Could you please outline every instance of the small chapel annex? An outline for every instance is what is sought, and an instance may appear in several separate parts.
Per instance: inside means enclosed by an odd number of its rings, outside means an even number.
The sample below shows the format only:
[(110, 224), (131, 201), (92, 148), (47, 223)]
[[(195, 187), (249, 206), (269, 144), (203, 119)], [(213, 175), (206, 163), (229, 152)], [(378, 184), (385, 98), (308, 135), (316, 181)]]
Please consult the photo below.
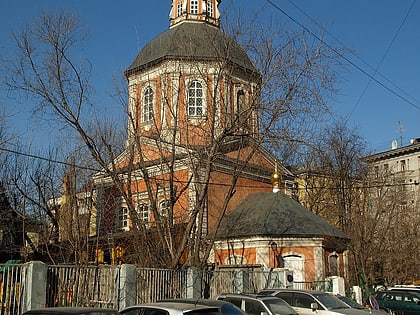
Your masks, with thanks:
[[(111, 162), (124, 180), (124, 197), (107, 174), (99, 173), (94, 176), (97, 198), (97, 234), (113, 238), (113, 244), (126, 253), (125, 260), (130, 249), (124, 237), (117, 238), (125, 232), (140, 231), (143, 238), (137, 238), (131, 248), (139, 252), (148, 250), (142, 263), (156, 266), (155, 258), (169, 257), (180, 264), (190, 264), (200, 258), (203, 252), (211, 252), (213, 241), (219, 241), (219, 252), (208, 256), (214, 261), (201, 262), (207, 264), (213, 263), (224, 265), (230, 261), (229, 250), (222, 248), (227, 236), (231, 238), (255, 236), (234, 234), (239, 229), (231, 228), (229, 233), (216, 233), (220, 226), (225, 229), (230, 226), (222, 220), (230, 213), (234, 213), (240, 204), (242, 208), (249, 194), (272, 192), (271, 177), (275, 168), (280, 173), (278, 187), (283, 198), (290, 198), (294, 175), (281, 165), (277, 165), (275, 157), (261, 144), (259, 125), (259, 100), (261, 85), (261, 76), (242, 47), (232, 38), (223, 33), (220, 28), (219, 0), (172, 0), (169, 28), (145, 45), (125, 72), (129, 99), (126, 149)], [(312, 264), (314, 270), (323, 269), (310, 277), (312, 281), (323, 277), (328, 254), (335, 255), (334, 241), (326, 253), (319, 250), (325, 245), (322, 241), (317, 243), (317, 255), (307, 254), (312, 259), (320, 259), (316, 266)], [(277, 231), (273, 238), (264, 231), (263, 236), (267, 259), (259, 261), (262, 266), (268, 268), (278, 267), (270, 252), (270, 245), (265, 240), (283, 240)], [(156, 241), (154, 248), (158, 253), (152, 253), (145, 246), (151, 239)], [(288, 238), (289, 247), (307, 246), (308, 242), (294, 243)], [(342, 245), (337, 251), (341, 258), (345, 249)], [(313, 251), (312, 247), (301, 251), (306, 253)], [(346, 238), (338, 232), (333, 237)], [(343, 270), (345, 264), (342, 260), (339, 269)], [(316, 234), (315, 241), (324, 236)], [(287, 212), (281, 212), (287, 220)], [(276, 215), (275, 220), (283, 219)]]

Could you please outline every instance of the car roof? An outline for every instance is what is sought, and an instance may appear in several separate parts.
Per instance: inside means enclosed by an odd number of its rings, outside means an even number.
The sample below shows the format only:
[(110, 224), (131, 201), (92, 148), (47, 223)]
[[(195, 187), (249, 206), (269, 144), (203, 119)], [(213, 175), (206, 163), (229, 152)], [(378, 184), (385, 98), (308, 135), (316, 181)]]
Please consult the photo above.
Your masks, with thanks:
[(316, 294), (329, 294), (328, 292), (316, 290), (306, 290), (294, 289), (276, 288), (272, 288), (270, 289), (262, 289), (258, 294), (260, 295), (261, 293), (268, 292), (274, 293), (283, 292), (295, 292), (299, 293)]
[(193, 310), (200, 310), (200, 309), (213, 311), (218, 312), (218, 307), (212, 306), (201, 305), (189, 303), (167, 302), (157, 302), (153, 303), (149, 303), (141, 304), (130, 306), (122, 310), (121, 313), (125, 312), (132, 309), (141, 308), (158, 308), (164, 310), (169, 310), (167, 311), (173, 310), (183, 312), (185, 312)]
[(44, 308), (28, 310), (22, 314), (38, 314), (36, 315), (45, 314), (80, 314), (78, 315), (87, 314), (119, 314), (118, 310), (112, 309), (103, 308), (83, 307), (52, 307), (48, 308)]
[(232, 304), (226, 301), (211, 299), (204, 299), (198, 298), (200, 299), (192, 298), (186, 298), (184, 299), (163, 299), (158, 301), (158, 303), (184, 303), (201, 305), (212, 306), (221, 306), (227, 304)]

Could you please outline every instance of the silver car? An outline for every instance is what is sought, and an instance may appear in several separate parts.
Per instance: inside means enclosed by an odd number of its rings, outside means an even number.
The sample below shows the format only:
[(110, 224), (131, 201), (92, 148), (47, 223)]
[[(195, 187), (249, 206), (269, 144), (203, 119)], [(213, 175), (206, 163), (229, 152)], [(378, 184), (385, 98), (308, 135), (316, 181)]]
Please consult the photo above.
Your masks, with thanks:
[(285, 289), (264, 289), (258, 294), (263, 295), (270, 295), (282, 298), (284, 300), (289, 304), (297, 311), (299, 315), (343, 315), (341, 314), (350, 315), (366, 315), (366, 311), (351, 308), (336, 297), (330, 293), (318, 291)]
[(218, 307), (199, 305), (189, 303), (161, 302), (152, 303), (142, 304), (137, 305), (128, 307), (120, 311), (121, 314), (126, 315), (222, 315)]

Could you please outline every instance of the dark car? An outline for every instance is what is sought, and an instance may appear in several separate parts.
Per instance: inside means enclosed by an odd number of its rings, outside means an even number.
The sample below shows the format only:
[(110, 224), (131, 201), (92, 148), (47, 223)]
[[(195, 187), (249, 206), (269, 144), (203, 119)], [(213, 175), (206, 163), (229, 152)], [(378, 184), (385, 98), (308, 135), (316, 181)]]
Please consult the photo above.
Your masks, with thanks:
[(235, 305), (240, 308), (248, 315), (259, 315), (263, 314), (274, 315), (297, 315), (297, 312), (287, 303), (283, 300), (279, 298), (268, 296), (247, 295), (237, 294), (224, 294), (217, 297), (217, 299), (229, 302)]
[(49, 308), (33, 309), (25, 312), (21, 315), (55, 315), (53, 314), (61, 315), (59, 314), (66, 315), (120, 315), (119, 311), (112, 309), (100, 308), (78, 307), (51, 307)]
[(218, 307), (201, 305), (198, 305), (190, 303), (163, 302), (162, 302), (153, 303), (141, 304), (128, 307), (120, 311), (121, 314), (126, 315), (223, 315), (220, 312)]
[(398, 312), (402, 312), (406, 315), (420, 315), (420, 293), (412, 291), (406, 290), (386, 290), (384, 291), (378, 291), (372, 294), (375, 298), (380, 308), (387, 311)]
[(229, 302), (221, 300), (209, 299), (198, 299), (189, 298), (185, 299), (168, 299), (157, 301), (160, 302), (165, 302), (184, 303), (188, 303), (198, 305), (202, 305), (209, 306), (218, 307), (219, 311), (224, 315), (245, 315), (245, 313), (238, 307)]

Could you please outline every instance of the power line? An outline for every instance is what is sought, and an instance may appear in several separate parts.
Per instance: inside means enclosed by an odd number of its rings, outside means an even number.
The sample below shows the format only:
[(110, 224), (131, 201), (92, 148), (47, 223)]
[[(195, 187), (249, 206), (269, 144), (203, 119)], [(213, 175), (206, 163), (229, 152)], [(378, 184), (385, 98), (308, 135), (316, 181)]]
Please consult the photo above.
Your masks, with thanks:
[(88, 167), (75, 165), (71, 163), (52, 159), (33, 154), (25, 153), (15, 150), (4, 148), (0, 148), (0, 151), (2, 151), (19, 155), (28, 157), (45, 161), (49, 162), (78, 168), (78, 169), (82, 169), (96, 172), (100, 171), (99, 169)]
[[(351, 51), (352, 56), (353, 55), (360, 61), (372, 70), (375, 71), (378, 76), (379, 76), (395, 88), (410, 98), (416, 103), (420, 103), (418, 100), (398, 86), (396, 84), (386, 77), (357, 54), (353, 51)], [(298, 6), (292, 1), (291, 0), (287, 0), (291, 6), (292, 5), (295, 8), (314, 23), (320, 28), (328, 35), (332, 38), (337, 42), (344, 46), (346, 46), (340, 39), (335, 36), (325, 28), (317, 21), (310, 16), (302, 9)], [(417, 0), (414, 0), (414, 1), (411, 7), (410, 8), (410, 12), (414, 4)]]
[[(397, 30), (387, 48), (375, 70), (372, 76), (374, 77), (378, 72), (379, 69), (386, 57), (392, 46), (399, 34), (409, 15), (413, 8), (415, 3), (416, 3), (416, 0), (414, 0), (404, 18), (400, 24)], [(367, 84), (362, 92), (353, 108), (347, 116), (346, 121), (348, 121), (355, 110), (359, 104), (360, 104), (361, 100), (369, 87), (372, 81), (370, 78)]]
[(388, 91), (416, 109), (420, 110), (420, 106), (409, 100), (405, 97), (395, 91), (380, 81), (370, 74), (365, 70), (356, 64), (333, 47), (325, 41), (323, 40), (316, 34), (300, 22), (298, 21), (277, 5), (270, 0), (265, 0), (270, 4), (289, 19), (298, 25), (312, 36), (318, 40), (323, 42), (327, 47), (333, 51), (340, 57), (350, 64), (352, 66), (372, 80), (384, 88)]

